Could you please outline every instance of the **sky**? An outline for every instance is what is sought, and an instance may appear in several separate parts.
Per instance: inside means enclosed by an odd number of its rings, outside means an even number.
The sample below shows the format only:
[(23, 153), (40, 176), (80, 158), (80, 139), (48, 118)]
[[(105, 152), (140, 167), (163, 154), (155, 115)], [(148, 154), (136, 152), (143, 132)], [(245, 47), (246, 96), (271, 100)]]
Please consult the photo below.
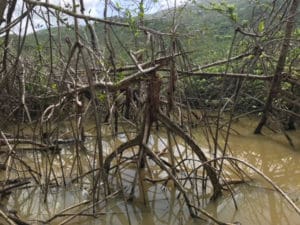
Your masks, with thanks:
[[(108, 12), (108, 16), (119, 15), (123, 16), (127, 8), (134, 12), (134, 10), (138, 11), (138, 8), (140, 0), (108, 0), (110, 1)], [(190, 0), (144, 0), (145, 13), (148, 14), (154, 13), (159, 10), (171, 8), (178, 5), (183, 4)], [(103, 9), (105, 0), (83, 0), (85, 7), (85, 14), (96, 17), (103, 17)], [(43, 19), (38, 16), (34, 16), (33, 19), (34, 25), (36, 30), (42, 29), (46, 29), (45, 23), (43, 21)], [(72, 5), (72, 0), (48, 0), (49, 3), (57, 5), (62, 7), (66, 7), (68, 5)], [(17, 18), (20, 14), (22, 10), (23, 0), (17, 0), (17, 6), (14, 14), (14, 18)], [(15, 33), (18, 33), (20, 26), (16, 26), (11, 30)], [(73, 23), (73, 18), (67, 17), (69, 23)], [(31, 33), (34, 29), (30, 28), (27, 31), (27, 33)], [(118, 13), (117, 9), (119, 6), (121, 9)], [(26, 23), (22, 23), (21, 26), (24, 27)], [(81, 0), (75, 0), (77, 4)], [(2, 27), (6, 24), (3, 23), (1, 27)], [(54, 27), (56, 22), (53, 22)], [(47, 0), (40, 0), (44, 2)]]
[[(184, 4), (182, 3), (189, 1), (187, 0), (144, 0), (145, 7), (148, 12), (148, 13), (152, 13), (160, 9), (166, 9), (172, 7), (176, 5)], [(104, 1), (106, 0), (83, 0), (86, 9), (86, 13), (92, 16), (96, 16), (98, 17), (103, 15), (103, 9)], [(110, 4), (110, 11), (114, 11), (116, 14), (116, 9), (112, 7), (115, 6), (120, 6), (124, 9), (129, 8), (134, 9), (138, 9), (138, 7), (140, 0), (109, 0)], [(69, 4), (71, 5), (73, 0), (48, 0), (49, 3), (61, 6), (63, 7)], [(23, 0), (17, 0), (19, 8), (21, 8), (21, 7)], [(79, 0), (74, 0), (78, 3), (79, 3)], [(42, 0), (40, 1), (44, 2), (47, 0)]]
[[(163, 8), (174, 7), (175, 2), (177, 5), (187, 1), (188, 0), (144, 0), (144, 4), (147, 6), (153, 7), (157, 10)], [(97, 9), (102, 8), (101, 6), (105, 5), (104, 4), (104, 0), (84, 0), (84, 3), (88, 12), (88, 10), (92, 10), (92, 13), (97, 13)], [(119, 5), (123, 7), (124, 8), (132, 7), (137, 8), (140, 1), (141, 0), (109, 0), (109, 2), (113, 5)], [(72, 0), (50, 0), (48, 1), (54, 4), (62, 5), (66, 3), (72, 3)], [(75, 1), (79, 2), (79, 0)]]

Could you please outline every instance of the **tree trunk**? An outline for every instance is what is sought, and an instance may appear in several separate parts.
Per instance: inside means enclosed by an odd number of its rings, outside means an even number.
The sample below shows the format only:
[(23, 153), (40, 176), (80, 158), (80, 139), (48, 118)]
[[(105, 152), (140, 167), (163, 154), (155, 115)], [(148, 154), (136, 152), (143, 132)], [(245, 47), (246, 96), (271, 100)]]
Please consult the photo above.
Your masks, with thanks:
[(259, 123), (254, 132), (256, 134), (260, 134), (263, 127), (267, 121), (268, 115), (272, 108), (272, 104), (273, 100), (277, 95), (279, 91), (282, 75), (284, 71), (284, 68), (289, 48), (290, 42), (291, 36), (292, 38), (292, 33), (294, 28), (295, 20), (297, 14), (297, 10), (299, 3), (300, 0), (293, 0), (289, 10), (288, 19), (287, 24), (286, 22), (285, 36), (282, 43), (280, 54), (277, 64), (274, 76), (272, 82), (270, 90), (266, 101), (262, 117)]

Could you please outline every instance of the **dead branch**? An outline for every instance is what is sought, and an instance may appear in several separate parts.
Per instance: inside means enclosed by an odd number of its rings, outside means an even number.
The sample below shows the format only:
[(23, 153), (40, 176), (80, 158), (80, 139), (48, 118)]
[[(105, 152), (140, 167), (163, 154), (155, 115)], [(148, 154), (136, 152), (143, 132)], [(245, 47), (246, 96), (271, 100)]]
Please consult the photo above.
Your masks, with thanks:
[(193, 71), (193, 72), (200, 71), (204, 69), (210, 68), (216, 66), (221, 65), (234, 61), (247, 57), (254, 54), (252, 53), (254, 52), (246, 52), (246, 53), (236, 56), (232, 57), (229, 59), (221, 60), (207, 64), (202, 66), (200, 65), (194, 70)]
[[(131, 75), (116, 83), (115, 83), (108, 81), (109, 82), (103, 81), (103, 80), (93, 84), (94, 87), (96, 88), (105, 90), (111, 92), (115, 92), (121, 89), (123, 89), (144, 78), (147, 78), (147, 75), (151, 74), (151, 72), (156, 70), (162, 65), (156, 65), (152, 67), (144, 70), (143, 72), (139, 71)], [(85, 86), (80, 86), (80, 87), (74, 90), (63, 93), (63, 95), (67, 96), (72, 95), (77, 92), (83, 92), (90, 89), (90, 85), (83, 85)]]
[[(216, 73), (198, 72), (179, 71), (177, 72), (181, 74), (186, 76), (185, 77), (194, 77), (192, 76), (207, 78), (215, 77), (234, 78), (238, 79), (239, 78), (249, 79), (256, 80), (264, 80), (271, 81), (273, 77), (274, 76), (266, 75), (261, 75), (249, 74), (231, 73)], [(184, 78), (183, 77), (179, 77), (182, 78)]]

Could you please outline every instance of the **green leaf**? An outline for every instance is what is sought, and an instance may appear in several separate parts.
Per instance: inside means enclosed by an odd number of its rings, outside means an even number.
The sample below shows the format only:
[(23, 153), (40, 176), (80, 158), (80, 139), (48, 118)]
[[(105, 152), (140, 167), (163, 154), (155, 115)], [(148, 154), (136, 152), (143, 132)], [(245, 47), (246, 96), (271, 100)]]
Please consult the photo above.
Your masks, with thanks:
[(258, 30), (261, 34), (263, 32), (265, 28), (265, 24), (264, 21), (260, 21), (259, 25), (258, 26)]
[(231, 13), (230, 15), (230, 19), (234, 21), (235, 22), (237, 22), (238, 17), (237, 13)]
[(57, 84), (53, 83), (51, 86), (52, 90), (57, 91)]
[(299, 36), (300, 34), (300, 28), (296, 28), (298, 29), (295, 29), (294, 34), (295, 32), (295, 35)]
[(102, 93), (104, 94), (98, 94), (98, 96), (97, 96), (99, 101), (102, 102), (104, 102), (106, 99), (106, 94)]
[(122, 10), (122, 7), (119, 2), (116, 2), (115, 4), (118, 11)]
[(121, 72), (117, 74), (117, 80), (119, 81), (125, 78), (125, 74)]
[(241, 23), (243, 27), (247, 27), (249, 23), (249, 21), (244, 19), (244, 21), (243, 19)]

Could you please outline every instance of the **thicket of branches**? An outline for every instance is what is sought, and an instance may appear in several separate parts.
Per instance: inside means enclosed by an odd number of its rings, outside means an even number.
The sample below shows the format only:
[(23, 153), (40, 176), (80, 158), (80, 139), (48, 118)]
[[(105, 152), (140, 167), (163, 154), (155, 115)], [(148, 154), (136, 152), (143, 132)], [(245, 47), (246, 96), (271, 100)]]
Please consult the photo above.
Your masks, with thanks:
[[(248, 98), (260, 103), (260, 107), (244, 114), (262, 112), (262, 118), (255, 132), (259, 134), (269, 118), (274, 118), (280, 129), (284, 132), (285, 120), (292, 129), (299, 115), (299, 82), (297, 78), (297, 63), (299, 59), (299, 35), (295, 29), (298, 0), (284, 1), (274, 1), (253, 7), (252, 14), (248, 15), (246, 23), (238, 19), (233, 5), (225, 3), (183, 5), (168, 10), (169, 21), (159, 29), (147, 25), (145, 10), (149, 2), (137, 1), (136, 11), (129, 11), (106, 0), (102, 2), (103, 15), (95, 17), (86, 12), (83, 0), (61, 7), (49, 1), (11, 0), (0, 2), (1, 45), (0, 98), (1, 104), (0, 143), (4, 156), (3, 167), (5, 171), (4, 185), (11, 185), (12, 179), (19, 179), (19, 186), (31, 184), (42, 188), (46, 202), (49, 186), (54, 185), (63, 187), (70, 183), (82, 182), (86, 177), (89, 181), (88, 188), (91, 192), (91, 200), (81, 203), (89, 205), (84, 210), (95, 209), (98, 204), (120, 192), (134, 198), (135, 188), (142, 188), (144, 182), (170, 182), (180, 193), (192, 216), (208, 218), (219, 224), (225, 224), (204, 211), (201, 204), (197, 199), (208, 190), (213, 200), (218, 198), (225, 189), (230, 192), (232, 177), (225, 171), (229, 170), (242, 181), (245, 175), (238, 165), (245, 162), (228, 156), (228, 140), (233, 119), (239, 116), (235, 112), (240, 102)], [(217, 12), (232, 23), (232, 35), (227, 58), (201, 64), (194, 60), (194, 49), (187, 45), (187, 40), (199, 34), (192, 31), (184, 34), (180, 28), (182, 11), (192, 8)], [(127, 141), (107, 152), (103, 144), (103, 131), (106, 126), (110, 126), (112, 138), (121, 131), (126, 133)], [(167, 160), (151, 149), (149, 137), (157, 134), (156, 128), (166, 132), (167, 142), (164, 150), (168, 155)], [(209, 95), (199, 95), (197, 84), (201, 85), (201, 81), (216, 84), (212, 87), (215, 100), (199, 110)], [(192, 128), (195, 124), (202, 127), (210, 150), (206, 153), (193, 138)], [(132, 162), (136, 166), (129, 193), (124, 193), (123, 172)], [(63, 168), (64, 154), (60, 149), (67, 144), (73, 144), (75, 151), (71, 168)], [(18, 152), (25, 145), (31, 145), (32, 162), (23, 161)], [(86, 124), (94, 123), (95, 142), (91, 148), (87, 147), (88, 130)], [(163, 180), (158, 180), (152, 175), (153, 163), (168, 174)], [(186, 143), (186, 155), (175, 156), (178, 138)], [(8, 223), (17, 223), (17, 217), (2, 214)], [(47, 29), (37, 32), (37, 17)], [(112, 6), (121, 16), (107, 16)], [(282, 193), (299, 213), (299, 208), (275, 185), (276, 189)], [(134, 135), (129, 134), (123, 127), (124, 121), (133, 131)], [(252, 96), (247, 92), (249, 87), (260, 89)], [(29, 31), (34, 44), (28, 47), (27, 41)], [(47, 36), (47, 42), (40, 41), (41, 31)], [(67, 217), (61, 224), (71, 221), (77, 214)], [(71, 127), (66, 140), (66, 124)], [(220, 119), (226, 110), (226, 122)], [(30, 128), (30, 135), (24, 131), (24, 127)], [(224, 146), (219, 143), (220, 137), (225, 140)], [(9, 130), (12, 121), (18, 124)], [(58, 217), (54, 217), (42, 222), (50, 222)], [(141, 174), (142, 169), (147, 175)]]

